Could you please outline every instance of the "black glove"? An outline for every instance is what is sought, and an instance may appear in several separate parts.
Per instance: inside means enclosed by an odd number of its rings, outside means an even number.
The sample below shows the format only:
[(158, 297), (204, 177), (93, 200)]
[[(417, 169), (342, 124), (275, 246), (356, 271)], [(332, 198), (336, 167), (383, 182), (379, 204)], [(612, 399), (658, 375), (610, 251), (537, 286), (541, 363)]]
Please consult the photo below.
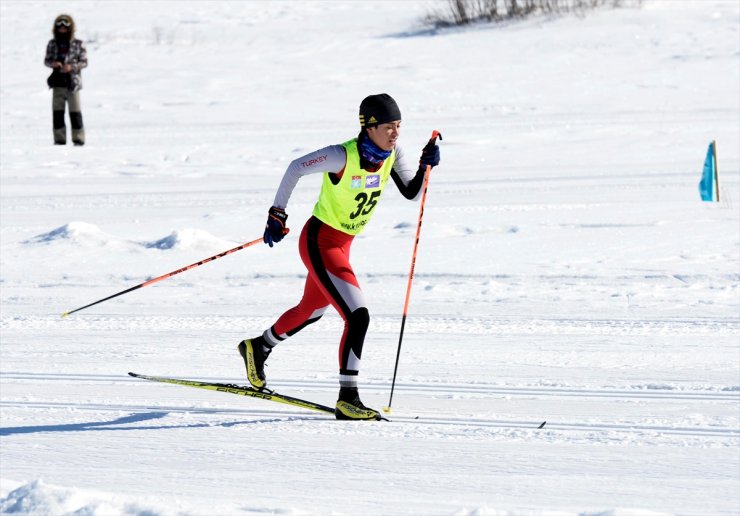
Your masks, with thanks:
[(272, 206), (268, 212), (268, 217), (263, 237), (264, 242), (273, 248), (273, 243), (280, 242), (289, 231), (289, 229), (285, 226), (288, 216), (284, 210), (284, 209)]
[(440, 161), (440, 151), (438, 145), (434, 144), (431, 145), (427, 144), (424, 148), (421, 155), (419, 162), (421, 167), (431, 166), (429, 167), (434, 167), (438, 165)]

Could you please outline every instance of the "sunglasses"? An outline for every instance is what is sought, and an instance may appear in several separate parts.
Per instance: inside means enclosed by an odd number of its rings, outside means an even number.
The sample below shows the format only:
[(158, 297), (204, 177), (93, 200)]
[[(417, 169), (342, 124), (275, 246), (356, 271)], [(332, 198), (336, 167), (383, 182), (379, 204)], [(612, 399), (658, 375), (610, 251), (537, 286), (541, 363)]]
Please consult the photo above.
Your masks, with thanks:
[(65, 19), (62, 19), (55, 22), (55, 24), (56, 27), (69, 27), (71, 26), (71, 22), (70, 21)]

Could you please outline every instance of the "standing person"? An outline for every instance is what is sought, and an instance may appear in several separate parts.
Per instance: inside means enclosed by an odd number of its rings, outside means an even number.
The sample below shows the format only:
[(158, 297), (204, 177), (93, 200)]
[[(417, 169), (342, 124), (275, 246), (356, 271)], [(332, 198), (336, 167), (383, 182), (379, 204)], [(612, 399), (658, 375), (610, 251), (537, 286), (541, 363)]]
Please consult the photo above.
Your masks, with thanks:
[(53, 91), (52, 100), (54, 143), (58, 145), (66, 145), (65, 104), (69, 105), (69, 115), (72, 128), (72, 139), (74, 144), (80, 146), (85, 144), (85, 135), (81, 111), (80, 96), (79, 92), (82, 87), (81, 70), (88, 65), (86, 50), (82, 41), (74, 38), (75, 25), (71, 16), (62, 13), (55, 19), (53, 29), (54, 38), (48, 42), (44, 64), (54, 70), (46, 82)]
[(302, 298), (298, 304), (281, 315), (276, 322), (259, 336), (239, 342), (238, 350), (244, 360), (249, 381), (255, 389), (264, 389), (267, 384), (263, 365), (275, 346), (321, 318), (331, 304), (345, 321), (339, 347), (339, 394), (335, 409), (336, 419), (375, 420), (380, 418), (379, 412), (363, 405), (359, 396), (357, 382), (364, 339), (369, 325), (369, 314), (361, 288), (349, 260), (351, 245), (355, 236), (363, 231), (373, 214), (387, 181), (390, 177), (405, 198), (412, 200), (418, 198), (422, 190), (427, 165), (433, 167), (439, 164), (440, 155), (438, 146), (432, 141), (423, 149), (418, 168), (396, 143), (400, 133), (401, 113), (396, 103), (387, 93), (367, 96), (361, 103), (359, 113), (361, 130), (358, 137), (341, 144), (328, 146), (294, 160), (285, 172), (268, 215), (263, 241), (271, 246), (281, 241), (288, 231), (286, 207), (292, 192), (300, 178), (308, 174), (323, 173), (323, 180), (317, 203), (299, 238), (299, 253), (308, 271)]

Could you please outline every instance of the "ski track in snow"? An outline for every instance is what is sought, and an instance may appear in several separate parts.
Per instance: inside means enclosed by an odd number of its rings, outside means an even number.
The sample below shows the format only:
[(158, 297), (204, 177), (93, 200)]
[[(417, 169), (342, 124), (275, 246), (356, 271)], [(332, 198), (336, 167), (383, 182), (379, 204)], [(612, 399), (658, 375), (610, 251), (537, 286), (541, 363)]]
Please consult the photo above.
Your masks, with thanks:
[[(606, 320), (558, 318), (528, 319), (524, 318), (503, 319), (488, 317), (450, 317), (440, 316), (409, 316), (410, 331), (421, 333), (432, 332), (464, 335), (468, 334), (487, 335), (492, 333), (525, 335), (534, 334), (611, 336), (642, 336), (646, 335), (687, 336), (734, 336), (740, 334), (740, 321), (704, 318), (697, 319), (687, 318), (656, 320), (628, 320), (624, 319)], [(170, 330), (203, 330), (207, 328), (251, 328), (265, 323), (263, 318), (231, 316), (117, 316), (73, 317), (60, 321), (61, 309), (58, 315), (1, 317), (0, 328), (9, 330), (28, 331), (64, 328), (70, 330), (90, 330), (103, 327), (109, 330), (117, 330), (137, 328), (155, 328), (159, 331)], [(378, 332), (391, 333), (399, 328), (398, 315), (373, 316), (373, 328)], [(340, 321), (331, 321), (330, 329), (336, 328)]]
[[(479, 399), (520, 398), (531, 400), (544, 400), (562, 398), (577, 399), (604, 399), (610, 402), (650, 402), (658, 406), (675, 401), (687, 402), (687, 411), (701, 413), (703, 404), (718, 402), (722, 405), (731, 406), (740, 403), (740, 387), (724, 391), (706, 392), (636, 389), (621, 389), (532, 388), (491, 386), (475, 384), (426, 384), (415, 382), (397, 384), (397, 388), (406, 395), (456, 397), (463, 395)], [(274, 409), (268, 406), (264, 410), (205, 407), (197, 408), (178, 405), (96, 404), (67, 402), (20, 401), (1, 401), (0, 406), (7, 408), (88, 411), (96, 413), (113, 412), (131, 412), (131, 415), (106, 423), (82, 423), (67, 425), (44, 425), (0, 429), (0, 436), (49, 431), (68, 431), (92, 429), (99, 426), (116, 428), (129, 423), (139, 423), (153, 417), (158, 419), (170, 412), (214, 416), (216, 421), (209, 423), (204, 420), (199, 424), (223, 425), (228, 423), (218, 422), (219, 417), (245, 416), (262, 418), (273, 415), (275, 422), (306, 419), (320, 421), (327, 418), (308, 414), (304, 411)], [(635, 438), (639, 436), (672, 435), (699, 438), (725, 438), (719, 441), (712, 441), (713, 445), (734, 447), (740, 444), (740, 429), (735, 421), (733, 426), (671, 426), (666, 423), (661, 424), (558, 421), (548, 420), (545, 433), (554, 431), (567, 432), (558, 436), (568, 442), (568, 431), (589, 432), (605, 431), (620, 433)], [(16, 385), (32, 383), (46, 390), (55, 391), (55, 385), (76, 384), (92, 390), (97, 386), (124, 386), (131, 383), (141, 384), (141, 380), (113, 375), (37, 374), (5, 372), (0, 375), (0, 383), (11, 382)], [(475, 417), (437, 417), (422, 413), (415, 416), (392, 417), (392, 422), (425, 425), (448, 425), (492, 429), (536, 429), (540, 421), (489, 419)], [(333, 392), (336, 387), (332, 381), (278, 381), (271, 384), (276, 391), (289, 393), (310, 391), (322, 393)], [(389, 385), (381, 383), (369, 383), (364, 386), (366, 391), (388, 392)], [(200, 378), (203, 381), (225, 383), (231, 381), (226, 378)], [(542, 439), (529, 433), (528, 438)]]

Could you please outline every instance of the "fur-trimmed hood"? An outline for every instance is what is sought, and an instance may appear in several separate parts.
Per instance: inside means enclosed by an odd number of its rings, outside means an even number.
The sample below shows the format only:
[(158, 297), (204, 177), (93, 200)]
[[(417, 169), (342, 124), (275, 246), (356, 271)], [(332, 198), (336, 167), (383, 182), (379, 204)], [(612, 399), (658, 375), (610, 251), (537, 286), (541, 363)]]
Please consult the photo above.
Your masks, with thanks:
[(59, 38), (59, 34), (57, 28), (57, 23), (61, 21), (67, 21), (69, 24), (69, 26), (67, 34), (69, 34), (68, 38), (71, 40), (74, 39), (75, 31), (75, 24), (73, 18), (69, 15), (65, 14), (61, 14), (56, 17), (52, 30), (55, 38)]

